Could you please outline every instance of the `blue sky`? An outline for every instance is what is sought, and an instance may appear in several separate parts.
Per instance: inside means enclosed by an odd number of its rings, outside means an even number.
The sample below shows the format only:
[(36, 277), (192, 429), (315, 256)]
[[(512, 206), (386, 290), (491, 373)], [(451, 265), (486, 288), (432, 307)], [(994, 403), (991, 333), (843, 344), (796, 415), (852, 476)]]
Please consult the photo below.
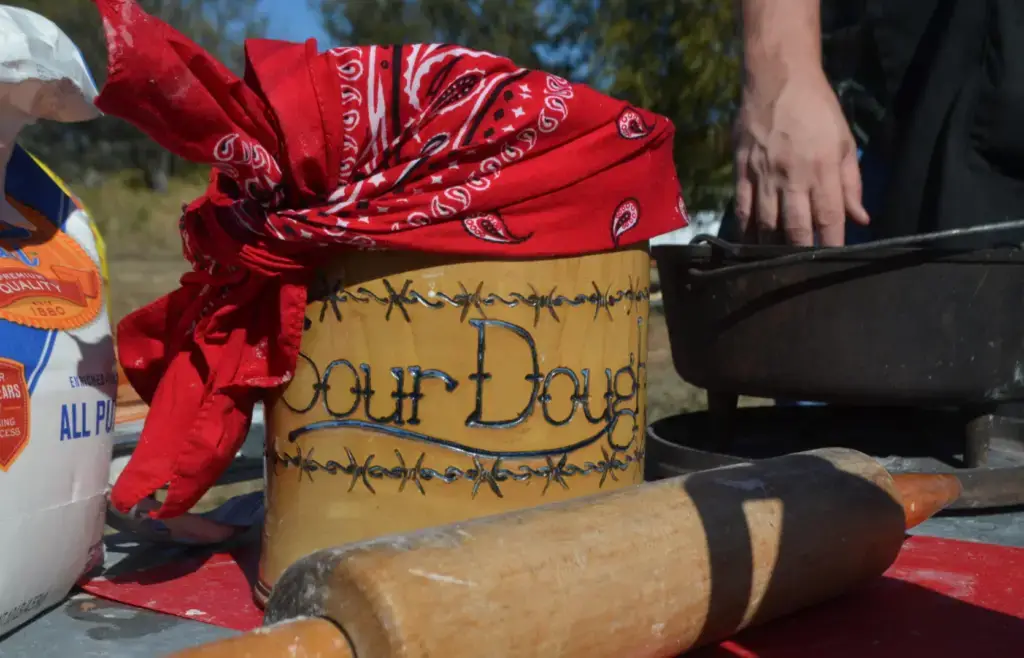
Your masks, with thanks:
[(297, 41), (303, 41), (310, 37), (316, 37), (322, 48), (330, 47), (336, 44), (329, 43), (320, 28), (314, 13), (309, 8), (307, 0), (260, 0), (260, 9), (269, 17), (268, 34), (269, 38)]

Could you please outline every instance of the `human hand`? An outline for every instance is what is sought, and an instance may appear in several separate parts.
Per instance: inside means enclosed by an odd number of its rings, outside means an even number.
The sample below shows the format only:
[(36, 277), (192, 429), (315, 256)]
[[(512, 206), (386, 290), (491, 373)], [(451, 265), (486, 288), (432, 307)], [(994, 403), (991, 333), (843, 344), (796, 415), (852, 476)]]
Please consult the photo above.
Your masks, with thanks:
[(758, 235), (761, 242), (770, 242), (782, 231), (791, 244), (813, 246), (816, 233), (822, 246), (841, 246), (844, 242), (846, 217), (863, 226), (870, 222), (862, 203), (861, 179), (855, 143), (835, 95), (821, 70), (812, 70), (790, 77), (778, 85), (746, 85), (736, 127), (736, 213), (744, 235)]

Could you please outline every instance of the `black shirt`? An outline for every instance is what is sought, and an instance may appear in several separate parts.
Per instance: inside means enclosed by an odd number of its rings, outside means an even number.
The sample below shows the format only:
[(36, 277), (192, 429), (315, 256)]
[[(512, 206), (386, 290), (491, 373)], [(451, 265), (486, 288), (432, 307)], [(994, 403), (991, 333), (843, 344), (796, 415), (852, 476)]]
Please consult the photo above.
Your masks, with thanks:
[[(1024, 0), (822, 0), (825, 70), (838, 86), (854, 81), (856, 90), (843, 100), (850, 119), (859, 126), (868, 147), (889, 161), (890, 176), (882, 208), (872, 217), (873, 235), (880, 238), (975, 225), (1024, 217)], [(1024, 231), (958, 239), (955, 245), (971, 247), (1024, 242)]]

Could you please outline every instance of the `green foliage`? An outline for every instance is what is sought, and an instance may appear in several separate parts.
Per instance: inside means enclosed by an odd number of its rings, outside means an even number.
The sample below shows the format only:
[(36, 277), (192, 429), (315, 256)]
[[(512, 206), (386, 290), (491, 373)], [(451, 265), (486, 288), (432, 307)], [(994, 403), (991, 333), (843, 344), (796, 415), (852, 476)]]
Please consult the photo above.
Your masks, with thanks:
[(719, 207), (730, 192), (733, 176), (731, 138), (731, 128), (740, 89), (740, 44), (735, 30), (734, 0), (600, 0), (597, 23), (603, 27), (594, 36), (592, 44), (598, 66), (592, 74), (593, 79), (606, 82), (606, 88), (612, 94), (669, 117), (676, 126), (675, 156), (678, 172), (689, 206), (694, 209)]
[(579, 64), (576, 47), (593, 16), (592, 9), (560, 1), (538, 3), (534, 0), (364, 0), (344, 2), (336, 0), (310, 0), (311, 6), (319, 13), (324, 29), (337, 45), (440, 43), (453, 43), (506, 56), (522, 66), (541, 67), (565, 75), (572, 75)]

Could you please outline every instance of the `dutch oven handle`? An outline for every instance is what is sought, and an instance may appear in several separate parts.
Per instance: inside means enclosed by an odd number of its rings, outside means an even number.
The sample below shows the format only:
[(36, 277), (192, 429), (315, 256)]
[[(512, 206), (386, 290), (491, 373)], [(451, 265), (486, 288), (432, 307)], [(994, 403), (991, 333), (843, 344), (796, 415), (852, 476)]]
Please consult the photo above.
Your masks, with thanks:
[[(892, 247), (913, 246), (948, 239), (980, 234), (993, 233), (1019, 229), (1024, 229), (1024, 219), (1012, 220), (969, 227), (884, 239), (840, 247), (820, 248), (804, 248), (796, 252), (773, 258), (736, 264), (714, 269), (704, 270), (692, 268), (688, 271), (692, 277), (705, 280), (754, 271), (770, 269), (782, 266), (809, 262), (839, 255), (869, 252)], [(691, 240), (690, 245), (708, 244), (714, 249), (731, 256), (739, 253), (740, 246), (709, 234), (699, 234)]]

